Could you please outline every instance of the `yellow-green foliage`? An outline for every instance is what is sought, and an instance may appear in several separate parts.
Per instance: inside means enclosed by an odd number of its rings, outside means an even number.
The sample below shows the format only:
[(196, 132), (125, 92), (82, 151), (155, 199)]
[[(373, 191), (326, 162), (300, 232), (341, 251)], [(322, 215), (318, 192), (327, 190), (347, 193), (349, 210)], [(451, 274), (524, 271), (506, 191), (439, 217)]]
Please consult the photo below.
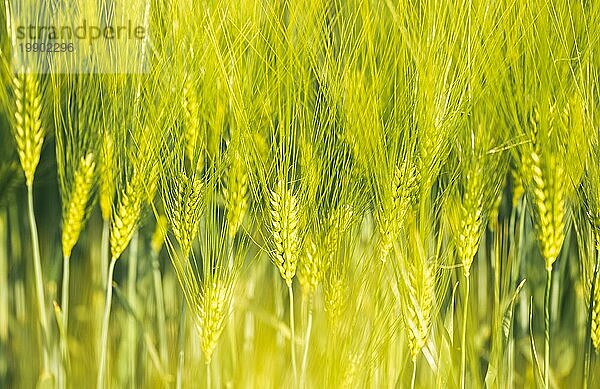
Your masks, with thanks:
[[(131, 40), (149, 64), (133, 73), (81, 74), (55, 72), (58, 53), (42, 52), (38, 41), (28, 54), (41, 63), (17, 62), (20, 16), (30, 16), (33, 24), (50, 19), (64, 7), (41, 6), (33, 0), (0, 1), (0, 387), (42, 387), (54, 379), (58, 387), (222, 388), (425, 388), (600, 387), (600, 266), (600, 93), (600, 1), (416, 0), (157, 1), (101, 2), (77, 0), (90, 28), (125, 23), (118, 13), (125, 10), (148, 28), (149, 40)], [(29, 190), (18, 187), (19, 164)], [(105, 44), (103, 35), (84, 46)]]

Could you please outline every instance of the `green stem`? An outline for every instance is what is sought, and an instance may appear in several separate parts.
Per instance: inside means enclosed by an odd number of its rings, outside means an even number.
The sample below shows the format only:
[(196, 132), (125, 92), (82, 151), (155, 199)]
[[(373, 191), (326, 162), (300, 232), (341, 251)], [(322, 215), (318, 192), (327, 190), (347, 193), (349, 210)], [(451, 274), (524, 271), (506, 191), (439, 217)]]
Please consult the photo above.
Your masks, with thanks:
[(34, 213), (33, 196), (33, 188), (32, 184), (27, 184), (28, 198), (28, 215), (30, 227), (32, 243), (36, 290), (36, 294), (39, 312), (42, 335), (42, 344), (43, 348), (42, 359), (42, 364), (44, 372), (49, 372), (49, 343), (48, 320), (46, 315), (44, 289), (41, 266), (41, 262), (37, 226)]
[(61, 306), (63, 317), (63, 331), (66, 338), (67, 335), (68, 324), (69, 302), (69, 294), (70, 272), (70, 256), (63, 256), (63, 270), (62, 287), (61, 302)]
[(308, 316), (306, 330), (303, 357), (302, 361), (301, 372), (300, 387), (303, 388), (305, 387), (307, 366), (310, 340), (312, 328), (313, 315), (313, 311), (312, 296), (310, 296), (308, 304)]
[(551, 285), (552, 277), (552, 268), (547, 266), (547, 277), (545, 291), (544, 307), (545, 327), (545, 340), (544, 363), (544, 388), (547, 389), (549, 388), (550, 360), (550, 315), (549, 302)]
[(5, 379), (9, 371), (10, 354), (6, 351), (9, 346), (9, 318), (10, 312), (9, 297), (10, 283), (12, 283), (8, 274), (9, 265), (8, 260), (9, 256), (8, 251), (9, 246), (8, 241), (8, 214), (3, 206), (0, 209), (0, 351), (0, 383), (6, 386), (7, 382)]
[(69, 304), (69, 295), (70, 273), (70, 256), (63, 256), (63, 266), (62, 289), (61, 298), (62, 320), (61, 343), (63, 358), (63, 372), (64, 376), (63, 379), (67, 380), (67, 375), (68, 369), (67, 369), (69, 358), (68, 335), (68, 326)]
[(594, 267), (592, 283), (591, 287), (587, 320), (588, 325), (587, 326), (586, 335), (583, 372), (583, 389), (587, 389), (588, 387), (592, 348), (591, 331), (592, 316), (595, 308), (595, 301), (594, 297), (597, 286), (598, 287), (597, 283), (598, 277), (598, 262), (600, 258), (600, 251), (596, 250), (595, 260)]
[[(9, 305), (9, 280), (8, 271), (9, 267), (8, 260), (8, 227), (7, 213), (3, 207), (0, 211), (0, 342), (3, 346), (8, 340), (9, 329), (8, 325), (9, 321), (9, 314), (10, 310)], [(4, 359), (1, 356), (0, 359)]]
[(411, 382), (411, 389), (414, 389), (416, 380), (417, 366), (417, 361), (415, 357), (413, 360), (413, 368)]
[(211, 362), (210, 360), (206, 362), (206, 387), (207, 389), (211, 389), (212, 385), (211, 384)]
[[(228, 312), (229, 322), (227, 328), (228, 336), (231, 349), (230, 356), (231, 356), (232, 370), (235, 371), (237, 367), (238, 352), (236, 339), (235, 328), (236, 317), (234, 308), (235, 302), (235, 296), (232, 296), (231, 304), (229, 306), (229, 314)], [(229, 236), (227, 244), (227, 249), (229, 252), (228, 270), (231, 274), (234, 270), (234, 263), (233, 238)]]
[(162, 280), (158, 258), (158, 253), (153, 253), (152, 257), (153, 275), (156, 309), (158, 332), (159, 350), (163, 368), (168, 372), (168, 358), (167, 343), (165, 309)]
[(461, 388), (464, 389), (465, 387), (466, 363), (466, 333), (467, 329), (468, 309), (470, 289), (470, 274), (467, 272), (465, 272), (465, 286), (466, 290), (463, 311), (462, 327), (461, 342)]
[(185, 330), (186, 304), (184, 299), (182, 299), (180, 314), (179, 330), (178, 351), (177, 369), (176, 384), (176, 389), (181, 389), (182, 387), (183, 372), (184, 360), (185, 338)]
[(138, 233), (137, 231), (133, 234), (130, 245), (127, 287), (127, 298), (133, 312), (133, 313), (129, 315), (127, 322), (127, 331), (128, 345), (127, 349), (130, 380), (129, 383), (132, 387), (136, 387), (136, 371), (137, 345), (138, 343), (135, 319), (134, 315), (137, 313), (137, 296), (136, 292), (137, 270), (138, 248)]
[(109, 265), (109, 250), (110, 228), (110, 220), (104, 220), (103, 223), (102, 235), (101, 246), (101, 266), (102, 270), (101, 273), (102, 281), (102, 285), (107, 285), (107, 269)]
[(294, 386), (296, 386), (298, 381), (297, 372), (296, 356), (295, 337), (294, 307), (294, 303), (293, 290), (291, 282), (288, 282), (289, 298), (289, 311), (290, 327), (291, 337), (290, 341), (291, 347), (291, 360), (294, 378)]
[(97, 389), (103, 389), (104, 387), (105, 373), (107, 360), (108, 338), (109, 323), (112, 300), (112, 282), (114, 270), (116, 264), (117, 258), (112, 258), (109, 265), (109, 269), (107, 278), (105, 302), (105, 306), (102, 323), (102, 328), (100, 350), (101, 349), (97, 382)]

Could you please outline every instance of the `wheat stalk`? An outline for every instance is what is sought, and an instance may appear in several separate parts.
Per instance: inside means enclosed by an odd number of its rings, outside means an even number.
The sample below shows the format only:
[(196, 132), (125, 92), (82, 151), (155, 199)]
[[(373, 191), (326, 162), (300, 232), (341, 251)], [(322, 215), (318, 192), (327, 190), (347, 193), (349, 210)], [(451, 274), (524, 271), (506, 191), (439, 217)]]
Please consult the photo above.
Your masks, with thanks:
[(28, 212), (32, 241), (36, 295), (39, 313), (39, 317), (42, 334), (42, 362), (43, 374), (49, 373), (49, 340), (50, 336), (46, 311), (45, 297), (37, 228), (34, 212), (33, 197), (33, 184), (35, 172), (40, 158), (41, 150), (44, 139), (44, 131), (41, 118), (42, 110), (40, 85), (35, 75), (30, 73), (30, 69), (21, 69), (21, 73), (13, 76), (13, 89), (15, 100), (15, 110), (14, 114), (15, 124), (13, 133), (17, 147), (17, 151), (26, 180), (28, 196)]
[[(541, 121), (539, 111), (535, 108), (530, 118), (531, 134), (531, 144), (525, 153), (523, 170), (526, 175), (526, 180), (529, 184), (527, 189), (533, 205), (534, 224), (535, 230), (547, 272), (544, 304), (545, 322), (544, 382), (546, 388), (549, 387), (550, 353), (550, 320), (549, 303), (553, 264), (557, 259), (563, 245), (568, 214), (566, 205), (568, 189), (564, 158), (569, 156), (555, 150), (549, 142), (549, 136), (552, 130), (558, 131), (560, 128), (556, 119), (556, 107), (552, 104), (547, 112), (550, 116), (546, 124), (549, 128), (541, 128)], [(539, 131), (542, 129), (548, 133)]]
[(62, 332), (64, 335), (62, 341), (62, 346), (68, 359), (68, 343), (67, 339), (68, 329), (69, 307), (70, 262), (71, 252), (79, 238), (80, 233), (83, 227), (86, 214), (86, 209), (93, 183), (95, 171), (95, 164), (92, 153), (89, 153), (79, 161), (79, 165), (74, 175), (73, 183), (73, 187), (69, 197), (68, 205), (63, 208), (63, 232), (62, 237), (63, 259), (63, 273), (62, 282), (61, 305), (63, 321), (62, 326)]
[(101, 262), (102, 274), (101, 278), (103, 286), (107, 283), (106, 274), (106, 270), (109, 266), (110, 223), (115, 193), (117, 164), (113, 140), (113, 132), (105, 129), (102, 133), (102, 137), (100, 147), (99, 170), (99, 202), (103, 223), (101, 242)]
[(273, 260), (279, 271), (281, 276), (285, 281), (288, 287), (289, 297), (289, 306), (291, 337), (291, 351), (292, 367), (294, 375), (294, 381), (297, 381), (295, 342), (294, 310), (292, 281), (295, 276), (300, 248), (300, 219), (299, 210), (297, 199), (292, 190), (287, 188), (285, 183), (280, 180), (269, 194), (270, 211), (271, 221), (270, 225), (272, 240), (274, 247), (272, 252)]
[(118, 202), (111, 215), (110, 243), (111, 259), (109, 265), (106, 289), (105, 306), (102, 323), (102, 330), (100, 342), (100, 360), (97, 379), (97, 388), (102, 389), (104, 386), (106, 363), (107, 363), (108, 334), (110, 319), (110, 314), (112, 303), (112, 285), (114, 270), (117, 261), (131, 240), (135, 232), (142, 208), (143, 192), (142, 178), (140, 174), (135, 172), (119, 195)]

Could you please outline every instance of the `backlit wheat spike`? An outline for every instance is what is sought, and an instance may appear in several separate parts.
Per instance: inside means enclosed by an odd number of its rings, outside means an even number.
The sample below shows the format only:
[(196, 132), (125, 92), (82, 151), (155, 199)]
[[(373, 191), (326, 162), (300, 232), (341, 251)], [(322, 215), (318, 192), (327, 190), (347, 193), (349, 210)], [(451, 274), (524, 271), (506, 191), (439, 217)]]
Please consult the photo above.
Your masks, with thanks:
[(69, 196), (69, 202), (66, 208), (66, 212), (63, 217), (63, 227), (62, 244), (64, 257), (69, 257), (83, 227), (83, 223), (85, 218), (86, 209), (93, 183), (95, 170), (95, 164), (92, 153), (88, 153), (86, 156), (81, 158), (78, 169), (75, 173), (72, 191)]
[(460, 210), (461, 219), (460, 224), (460, 230), (457, 242), (457, 251), (466, 276), (468, 277), (470, 273), (470, 268), (479, 245), (483, 220), (482, 216), (484, 204), (483, 184), (479, 178), (480, 174), (468, 172), (466, 179), (466, 186)]
[(318, 285), (323, 278), (324, 272), (323, 259), (314, 240), (315, 239), (308, 235), (305, 246), (306, 246), (305, 252), (299, 263), (298, 276), (303, 293), (308, 296), (313, 295)]
[(512, 202), (512, 206), (515, 207), (517, 206), (519, 201), (525, 192), (525, 190), (523, 186), (522, 179), (523, 174), (519, 172), (516, 168), (510, 169), (513, 189)]
[(348, 294), (347, 286), (344, 277), (340, 275), (336, 275), (331, 277), (325, 288), (325, 309), (329, 323), (332, 327), (337, 328), (343, 313), (346, 307)]
[(423, 260), (416, 264), (419, 268), (408, 269), (404, 274), (407, 294), (404, 298), (404, 302), (403, 307), (405, 312), (403, 316), (409, 337), (409, 344), (413, 360), (415, 360), (426, 343), (432, 322), (431, 315), (435, 298), (435, 272), (428, 260)]
[(115, 182), (116, 164), (115, 160), (113, 139), (110, 131), (105, 131), (102, 138), (101, 145), (101, 157), (99, 161), (99, 202), (103, 220), (108, 221), (110, 219), (115, 191)]
[(26, 185), (32, 186), (36, 169), (39, 162), (41, 150), (44, 138), (44, 132), (41, 121), (41, 111), (42, 111), (40, 87), (35, 75), (25, 71), (13, 77), (14, 93), (16, 109), (14, 114), (15, 118), (15, 124), (14, 134), (18, 153), (22, 168), (26, 178)]
[(214, 350), (225, 326), (227, 315), (229, 311), (229, 305), (231, 301), (232, 292), (233, 292), (231, 283), (223, 280), (217, 280), (204, 287), (199, 309), (200, 318), (201, 347), (204, 354), (206, 363), (210, 363), (212, 356)]
[(203, 160), (203, 156), (204, 140), (200, 133), (200, 113), (197, 93), (192, 82), (188, 80), (185, 83), (183, 90), (183, 122), (185, 142), (185, 153), (190, 163), (195, 164), (198, 170), (202, 170)]
[(270, 203), (271, 229), (274, 248), (273, 252), (274, 262), (278, 268), (282, 277), (286, 282), (290, 286), (295, 275), (298, 261), (298, 255), (300, 247), (300, 242), (298, 205), (296, 197), (290, 189), (287, 189), (283, 181), (279, 181), (270, 193)]
[(532, 184), (532, 189), (533, 205), (535, 209), (537, 234), (541, 247), (542, 254), (545, 260), (547, 269), (550, 269), (557, 258), (559, 254), (565, 237), (564, 230), (566, 213), (565, 206), (565, 194), (564, 171), (561, 163), (557, 161), (558, 155), (550, 154), (546, 156), (548, 162), (544, 163), (538, 153), (534, 150), (529, 154), (529, 159)]
[(393, 180), (391, 186), (391, 195), (389, 199), (385, 201), (384, 207), (381, 211), (381, 220), (380, 227), (381, 241), (380, 245), (381, 255), (381, 260), (386, 260), (393, 246), (394, 241), (397, 239), (403, 220), (414, 201), (418, 184), (418, 180), (416, 167), (406, 162), (401, 164), (394, 169)]
[(343, 234), (351, 227), (351, 223), (354, 216), (354, 212), (351, 206), (347, 204), (345, 204), (332, 212), (328, 222), (323, 244), (324, 253), (327, 257), (327, 261), (330, 261), (337, 250)]
[(174, 198), (172, 204), (171, 209), (167, 210), (174, 235), (182, 250), (183, 256), (187, 257), (192, 247), (192, 243), (198, 233), (199, 225), (199, 218), (202, 201), (202, 195), (203, 185), (201, 180), (194, 175), (191, 179), (185, 173), (181, 173), (179, 177), (173, 181), (174, 189), (173, 193)]
[(356, 387), (357, 383), (357, 376), (359, 375), (361, 364), (361, 356), (357, 353), (352, 353), (348, 358), (346, 363), (347, 367), (345, 372), (341, 383), (340, 388), (345, 388)]
[(492, 232), (496, 232), (498, 228), (499, 220), (498, 222), (498, 217), (500, 213), (500, 209), (502, 202), (504, 196), (501, 190), (496, 197), (492, 206), (490, 210), (489, 217), (489, 227)]
[(333, 260), (342, 239), (342, 235), (351, 225), (351, 221), (354, 215), (352, 207), (347, 204), (333, 210), (326, 224), (326, 230), (321, 238), (309, 236), (306, 243), (306, 249), (300, 261), (299, 268), (299, 279), (302, 287), (303, 293), (309, 295), (313, 294), (323, 278)]
[(168, 223), (166, 216), (160, 215), (156, 222), (156, 226), (151, 238), (150, 246), (153, 253), (159, 253), (164, 243), (166, 236), (167, 231)]
[(112, 215), (110, 235), (110, 246), (112, 258), (118, 259), (129, 243), (135, 231), (141, 211), (143, 200), (142, 196), (143, 190), (138, 176), (134, 174), (133, 178), (127, 183), (125, 188), (120, 195), (118, 203)]
[(245, 164), (241, 156), (236, 152), (233, 156), (232, 161), (227, 172), (227, 176), (223, 190), (226, 208), (226, 215), (228, 222), (228, 233), (230, 237), (234, 236), (242, 225), (248, 206), (248, 177)]

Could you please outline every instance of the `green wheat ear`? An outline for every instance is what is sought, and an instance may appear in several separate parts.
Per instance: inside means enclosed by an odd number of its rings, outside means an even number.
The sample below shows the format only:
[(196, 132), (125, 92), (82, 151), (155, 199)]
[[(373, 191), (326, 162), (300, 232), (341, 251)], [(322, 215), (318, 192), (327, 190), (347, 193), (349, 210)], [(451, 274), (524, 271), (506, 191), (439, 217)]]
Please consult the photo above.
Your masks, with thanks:
[(198, 99), (198, 94), (192, 81), (188, 79), (184, 82), (182, 107), (183, 105), (183, 129), (185, 141), (185, 154), (191, 166), (195, 166), (198, 171), (202, 171), (204, 164), (204, 159), (205, 139), (204, 134), (201, 130), (200, 113), (200, 109)]
[(192, 244), (198, 233), (203, 202), (204, 184), (195, 174), (189, 177), (186, 173), (180, 172), (177, 177), (172, 180), (172, 187), (163, 194), (163, 199), (165, 200), (167, 215), (174, 235), (177, 242), (180, 246), (184, 257), (188, 256), (192, 248)]
[(204, 286), (200, 300), (199, 312), (201, 340), (201, 347), (205, 357), (206, 363), (210, 363), (212, 356), (222, 332), (225, 326), (233, 291), (233, 284), (224, 280), (216, 280)]
[(102, 135), (101, 146), (101, 152), (99, 162), (99, 201), (102, 217), (106, 221), (110, 220), (115, 192), (115, 176), (117, 167), (113, 140), (113, 136), (111, 131), (105, 130)]
[(134, 175), (120, 194), (117, 204), (113, 211), (111, 220), (110, 243), (111, 254), (113, 259), (118, 259), (129, 243), (135, 231), (141, 213), (143, 202), (143, 186), (140, 181), (141, 177), (134, 173)]
[(381, 239), (380, 248), (382, 261), (386, 260), (400, 232), (400, 229), (408, 212), (416, 202), (416, 197), (419, 186), (419, 179), (416, 167), (409, 161), (404, 161), (394, 168), (390, 195), (384, 198), (383, 207), (380, 213), (380, 229)]
[(234, 236), (241, 227), (248, 208), (248, 187), (249, 183), (246, 165), (238, 150), (235, 150), (232, 155), (224, 185), (223, 192), (225, 201), (226, 217), (228, 221), (228, 234), (230, 238)]
[(524, 168), (529, 185), (528, 190), (532, 200), (534, 212), (534, 219), (538, 240), (547, 269), (551, 269), (559, 254), (565, 237), (566, 220), (568, 216), (566, 206), (568, 182), (562, 157), (548, 148), (544, 149), (538, 138), (539, 117), (536, 111), (531, 120), (533, 131), (533, 143), (529, 150), (524, 157), (525, 161)]
[(86, 209), (93, 183), (95, 171), (95, 164), (92, 153), (88, 153), (85, 157), (82, 157), (74, 176), (72, 191), (69, 196), (69, 201), (63, 219), (63, 234), (62, 238), (63, 254), (65, 257), (69, 257), (72, 249), (76, 243), (82, 230), (85, 217)]
[(168, 221), (166, 215), (161, 215), (157, 217), (156, 224), (154, 231), (151, 238), (150, 245), (151, 249), (153, 253), (158, 254), (160, 251), (165, 241), (168, 227)]
[(29, 187), (33, 184), (34, 176), (40, 158), (41, 150), (44, 139), (44, 131), (41, 120), (42, 109), (40, 87), (39, 83), (36, 76), (24, 70), (22, 73), (18, 74), (13, 77), (13, 88), (16, 108), (14, 116), (15, 120), (14, 135), (17, 146), (18, 155), (26, 178), (26, 182)]
[(296, 196), (286, 185), (283, 181), (279, 181), (270, 193), (270, 210), (271, 224), (270, 226), (274, 248), (272, 253), (274, 262), (278, 268), (282, 277), (286, 282), (290, 286), (295, 275), (300, 247), (300, 222), (299, 207)]

